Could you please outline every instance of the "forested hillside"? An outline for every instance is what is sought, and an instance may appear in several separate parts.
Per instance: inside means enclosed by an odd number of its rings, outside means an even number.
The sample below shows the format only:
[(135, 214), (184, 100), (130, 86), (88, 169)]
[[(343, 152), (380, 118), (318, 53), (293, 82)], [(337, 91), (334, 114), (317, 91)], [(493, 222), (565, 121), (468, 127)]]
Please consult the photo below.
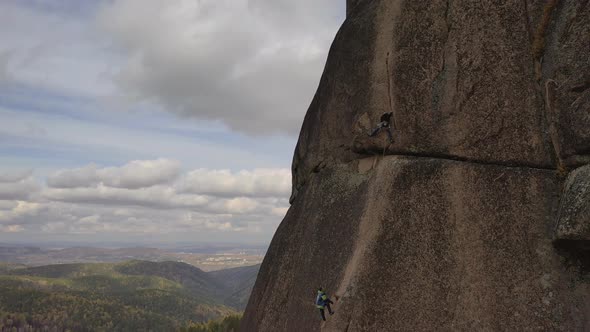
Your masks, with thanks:
[(255, 265), (251, 266), (226, 269), (217, 271), (209, 272), (210, 275), (223, 284), (224, 288), (230, 291), (224, 300), (224, 304), (231, 307), (236, 308), (240, 310), (244, 310), (246, 306), (260, 267), (260, 265)]
[[(176, 262), (160, 262), (130, 261), (116, 264), (63, 264), (27, 268), (6, 266), (0, 270), (0, 331), (11, 331), (12, 327), (22, 328), (26, 331), (49, 329), (80, 331), (100, 330), (111, 331), (172, 331), (210, 320), (236, 313), (245, 306), (259, 266), (232, 269), (230, 273), (208, 273), (188, 264)], [(235, 298), (234, 293), (242, 294), (243, 289), (248, 289), (248, 294)], [(239, 269), (245, 269), (244, 274)]]

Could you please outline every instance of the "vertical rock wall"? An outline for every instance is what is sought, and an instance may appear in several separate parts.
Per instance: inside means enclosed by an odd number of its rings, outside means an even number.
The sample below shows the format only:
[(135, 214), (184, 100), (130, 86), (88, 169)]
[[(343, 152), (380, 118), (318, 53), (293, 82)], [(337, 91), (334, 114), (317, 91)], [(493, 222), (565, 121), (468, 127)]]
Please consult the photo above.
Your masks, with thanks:
[[(588, 233), (587, 169), (578, 167), (590, 162), (590, 1), (470, 1), (348, 0), (346, 20), (334, 40), (320, 85), (307, 113), (294, 156), (292, 206), (277, 231), (262, 266), (243, 321), (243, 331), (371, 331), (495, 330), (590, 331), (590, 239)], [(313, 304), (314, 290), (318, 285), (339, 296), (333, 315), (323, 324)], [(386, 133), (370, 139), (366, 134), (384, 112), (394, 112), (394, 144), (389, 144)]]
[(354, 12), (354, 7), (360, 2), (365, 0), (346, 0), (346, 9), (347, 17), (350, 13)]

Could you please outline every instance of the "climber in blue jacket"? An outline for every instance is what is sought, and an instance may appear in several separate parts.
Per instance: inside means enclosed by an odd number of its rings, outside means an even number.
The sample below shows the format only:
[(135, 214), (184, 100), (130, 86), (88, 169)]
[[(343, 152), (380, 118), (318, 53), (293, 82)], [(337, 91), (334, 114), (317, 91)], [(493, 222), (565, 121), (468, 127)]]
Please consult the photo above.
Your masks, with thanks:
[(333, 303), (328, 297), (321, 287), (319, 287), (318, 290), (315, 303), (317, 308), (319, 309), (321, 317), (325, 322), (326, 320), (325, 316), (324, 307), (328, 309), (330, 315), (333, 315), (334, 313), (331, 309), (330, 304), (334, 304)]

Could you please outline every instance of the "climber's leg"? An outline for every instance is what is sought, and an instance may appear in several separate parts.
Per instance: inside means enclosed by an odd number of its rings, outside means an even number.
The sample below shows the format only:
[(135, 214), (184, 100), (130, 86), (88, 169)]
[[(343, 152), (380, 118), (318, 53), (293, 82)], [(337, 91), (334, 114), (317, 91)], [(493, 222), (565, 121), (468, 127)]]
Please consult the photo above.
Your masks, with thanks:
[(326, 321), (324, 309), (319, 309), (321, 317), (324, 321)]
[(326, 306), (330, 315), (333, 315), (334, 313), (331, 308), (330, 306), (331, 305), (329, 304), (334, 302), (329, 301), (331, 302), (326, 304)]
[(387, 127), (387, 132), (389, 139), (390, 143), (394, 142), (393, 141), (393, 138), (391, 130), (391, 127)]

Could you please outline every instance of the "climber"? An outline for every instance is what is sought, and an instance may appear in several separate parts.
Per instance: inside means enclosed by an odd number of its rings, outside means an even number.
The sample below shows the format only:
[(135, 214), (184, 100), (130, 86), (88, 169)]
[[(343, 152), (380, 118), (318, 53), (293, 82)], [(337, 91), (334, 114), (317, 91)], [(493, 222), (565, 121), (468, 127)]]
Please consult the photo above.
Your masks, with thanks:
[(390, 142), (393, 142), (393, 139), (391, 131), (391, 118), (393, 114), (393, 112), (383, 113), (380, 119), (380, 123), (368, 134), (371, 137), (376, 136), (381, 129), (383, 128), (387, 128), (387, 132)]
[(330, 304), (334, 304), (333, 303), (328, 297), (321, 287), (319, 287), (318, 290), (315, 303), (317, 308), (319, 309), (321, 317), (325, 322), (326, 320), (324, 310), (326, 306), (328, 310), (330, 315), (333, 315), (334, 313), (331, 309)]

